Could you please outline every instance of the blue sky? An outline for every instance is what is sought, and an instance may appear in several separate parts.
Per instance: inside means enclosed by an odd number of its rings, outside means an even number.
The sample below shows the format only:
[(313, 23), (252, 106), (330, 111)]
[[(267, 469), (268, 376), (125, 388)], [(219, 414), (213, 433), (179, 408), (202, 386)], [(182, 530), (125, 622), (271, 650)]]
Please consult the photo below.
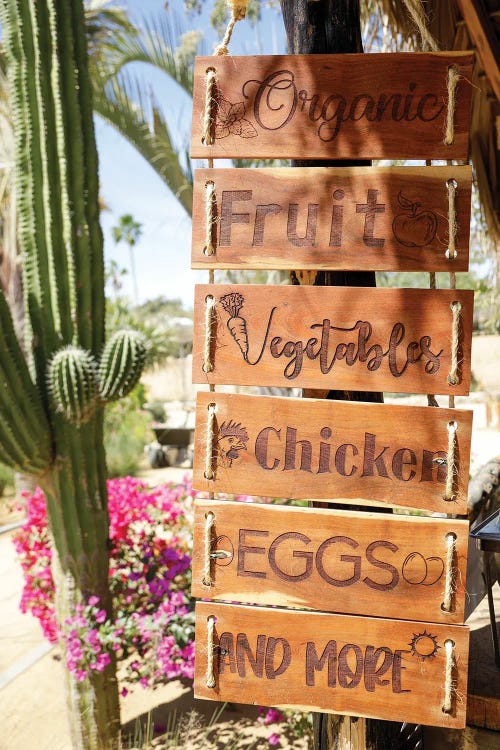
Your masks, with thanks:
[[(187, 307), (192, 307), (194, 282), (206, 281), (206, 273), (190, 271), (191, 220), (184, 210), (141, 156), (112, 128), (97, 117), (96, 130), (100, 163), (101, 194), (110, 211), (103, 212), (101, 219), (105, 238), (105, 254), (107, 260), (114, 259), (123, 267), (128, 269), (128, 249), (123, 245), (116, 247), (110, 231), (122, 214), (131, 213), (143, 226), (143, 235), (135, 249), (139, 297), (141, 301), (161, 295), (171, 298), (181, 298)], [(178, 143), (188, 145), (191, 117), (191, 100), (167, 77), (142, 65), (135, 65), (136, 70), (152, 90), (160, 103)], [(230, 49), (234, 54), (247, 54), (283, 52), (285, 43), (281, 14), (275, 10), (263, 10), (263, 18), (257, 30), (244, 20), (236, 25)], [(183, 0), (173, 0), (168, 3), (169, 13), (175, 14), (185, 30), (198, 29), (204, 31), (206, 51), (211, 52), (217, 39), (209, 24), (207, 12), (189, 17), (185, 14)], [(133, 19), (139, 23), (142, 17), (154, 17), (165, 12), (165, 0), (128, 0), (127, 5)], [(129, 274), (123, 280), (123, 293), (132, 297), (132, 286)]]

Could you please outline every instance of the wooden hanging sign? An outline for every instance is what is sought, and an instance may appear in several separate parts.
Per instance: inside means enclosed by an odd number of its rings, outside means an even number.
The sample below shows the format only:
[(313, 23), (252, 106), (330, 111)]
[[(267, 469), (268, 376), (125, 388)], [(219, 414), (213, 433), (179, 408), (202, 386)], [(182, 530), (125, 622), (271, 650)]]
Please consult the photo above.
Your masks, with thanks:
[[(353, 614), (437, 622), (463, 623), (469, 521), (426, 518), (411, 516), (329, 510), (272, 505), (196, 500), (195, 512), (192, 595), (199, 598), (218, 599), (234, 602), (301, 608)], [(210, 582), (204, 584), (208, 555)], [(214, 527), (207, 528), (207, 514)]]
[[(409, 271), (467, 271), (468, 262), (471, 186), (471, 168), (467, 166), (439, 167), (386, 168), (380, 167), (241, 169), (200, 169), (195, 171), (194, 187), (192, 268), (317, 269), (339, 269)], [(450, 220), (455, 237), (456, 257), (449, 252)]]
[[(257, 495), (298, 499), (363, 499), (444, 513), (466, 514), (467, 506), (472, 411), (334, 401), (217, 393), (198, 393), (197, 402), (193, 483), (196, 489), (207, 492)], [(452, 475), (448, 477), (448, 453), (451, 436)], [(213, 419), (210, 414), (211, 404), (216, 404)], [(207, 470), (207, 454), (211, 464)]]
[(473, 291), (372, 288), (247, 285), (201, 285), (196, 287), (195, 302), (193, 360), (193, 382), (201, 383), (299, 387), (303, 388), (448, 394), (463, 395), (469, 391)]
[[(238, 157), (336, 159), (390, 158), (467, 159), (468, 147), (473, 54), (466, 52), (440, 53), (420, 53), (198, 57), (195, 62), (191, 154), (193, 158), (233, 158)], [(207, 81), (211, 91), (210, 104), (207, 111)], [(207, 79), (207, 72), (213, 72), (213, 78)]]
[[(194, 694), (196, 698), (273, 706), (283, 706), (420, 724), (459, 728), (465, 727), (465, 696), (467, 692), (468, 651), (469, 629), (464, 626), (448, 625), (277, 609), (199, 602), (196, 606), (196, 638)], [(213, 657), (213, 665), (206, 663), (209, 650)], [(213, 624), (213, 634), (207, 633), (207, 624)]]

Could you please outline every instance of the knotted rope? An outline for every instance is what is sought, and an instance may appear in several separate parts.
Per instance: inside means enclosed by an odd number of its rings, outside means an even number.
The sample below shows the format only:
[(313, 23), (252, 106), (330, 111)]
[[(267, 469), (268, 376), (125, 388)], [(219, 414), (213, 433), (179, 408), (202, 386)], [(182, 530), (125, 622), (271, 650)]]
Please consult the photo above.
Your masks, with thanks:
[(422, 5), (421, 0), (403, 0), (405, 6), (407, 11), (418, 30), (421, 38), (421, 43), (422, 51), (438, 51), (438, 44), (428, 29), (428, 20), (426, 16)]
[(248, 0), (227, 0), (227, 4), (231, 11), (231, 16), (222, 41), (215, 49), (215, 55), (228, 55), (228, 47), (235, 25), (239, 20), (243, 20), (245, 17), (248, 4)]

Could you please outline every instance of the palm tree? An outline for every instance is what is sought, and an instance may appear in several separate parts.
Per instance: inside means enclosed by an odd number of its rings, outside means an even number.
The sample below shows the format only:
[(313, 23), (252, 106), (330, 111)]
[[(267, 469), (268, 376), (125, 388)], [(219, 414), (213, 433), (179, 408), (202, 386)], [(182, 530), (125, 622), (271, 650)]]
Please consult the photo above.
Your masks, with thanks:
[[(89, 0), (87, 7), (91, 74), (93, 85), (93, 111), (125, 137), (147, 161), (173, 193), (188, 214), (192, 214), (192, 175), (187, 148), (184, 153), (175, 145), (166, 119), (158, 103), (138, 76), (129, 69), (129, 64), (141, 62), (163, 72), (190, 97), (192, 93), (194, 58), (197, 52), (201, 36), (197, 31), (181, 35), (180, 30), (175, 30), (169, 16), (164, 14), (154, 23), (144, 23), (140, 29), (134, 29), (121, 9), (103, 0)], [(106, 27), (113, 23), (113, 33), (109, 35), (101, 29), (104, 21)]]
[(129, 249), (131, 274), (133, 285), (134, 295), (134, 299), (136, 306), (138, 303), (138, 290), (134, 254), (133, 249), (142, 235), (142, 224), (135, 221), (131, 214), (125, 214), (119, 217), (118, 224), (112, 228), (112, 235), (116, 244), (123, 242), (128, 245)]

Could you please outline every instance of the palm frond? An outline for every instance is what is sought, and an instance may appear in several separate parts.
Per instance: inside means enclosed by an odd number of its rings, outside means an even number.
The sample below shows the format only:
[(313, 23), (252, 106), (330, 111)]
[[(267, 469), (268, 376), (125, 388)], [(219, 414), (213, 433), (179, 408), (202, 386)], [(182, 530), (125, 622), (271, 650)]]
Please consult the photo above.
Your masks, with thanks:
[(126, 35), (118, 42), (119, 54), (115, 59), (115, 72), (132, 62), (141, 62), (153, 66), (170, 77), (190, 95), (192, 95), (193, 81), (193, 63), (202, 35), (193, 31), (182, 34), (182, 30), (171, 21), (170, 17), (165, 15), (158, 18), (154, 22), (143, 21), (136, 34), (132, 35)]
[(182, 166), (180, 152), (173, 143), (167, 123), (154, 99), (145, 97), (143, 84), (136, 78), (125, 70), (118, 77), (94, 76), (94, 97), (93, 102), (95, 112), (122, 134), (148, 162), (174, 194), (190, 216), (192, 212), (192, 181), (190, 168), (186, 169)]

